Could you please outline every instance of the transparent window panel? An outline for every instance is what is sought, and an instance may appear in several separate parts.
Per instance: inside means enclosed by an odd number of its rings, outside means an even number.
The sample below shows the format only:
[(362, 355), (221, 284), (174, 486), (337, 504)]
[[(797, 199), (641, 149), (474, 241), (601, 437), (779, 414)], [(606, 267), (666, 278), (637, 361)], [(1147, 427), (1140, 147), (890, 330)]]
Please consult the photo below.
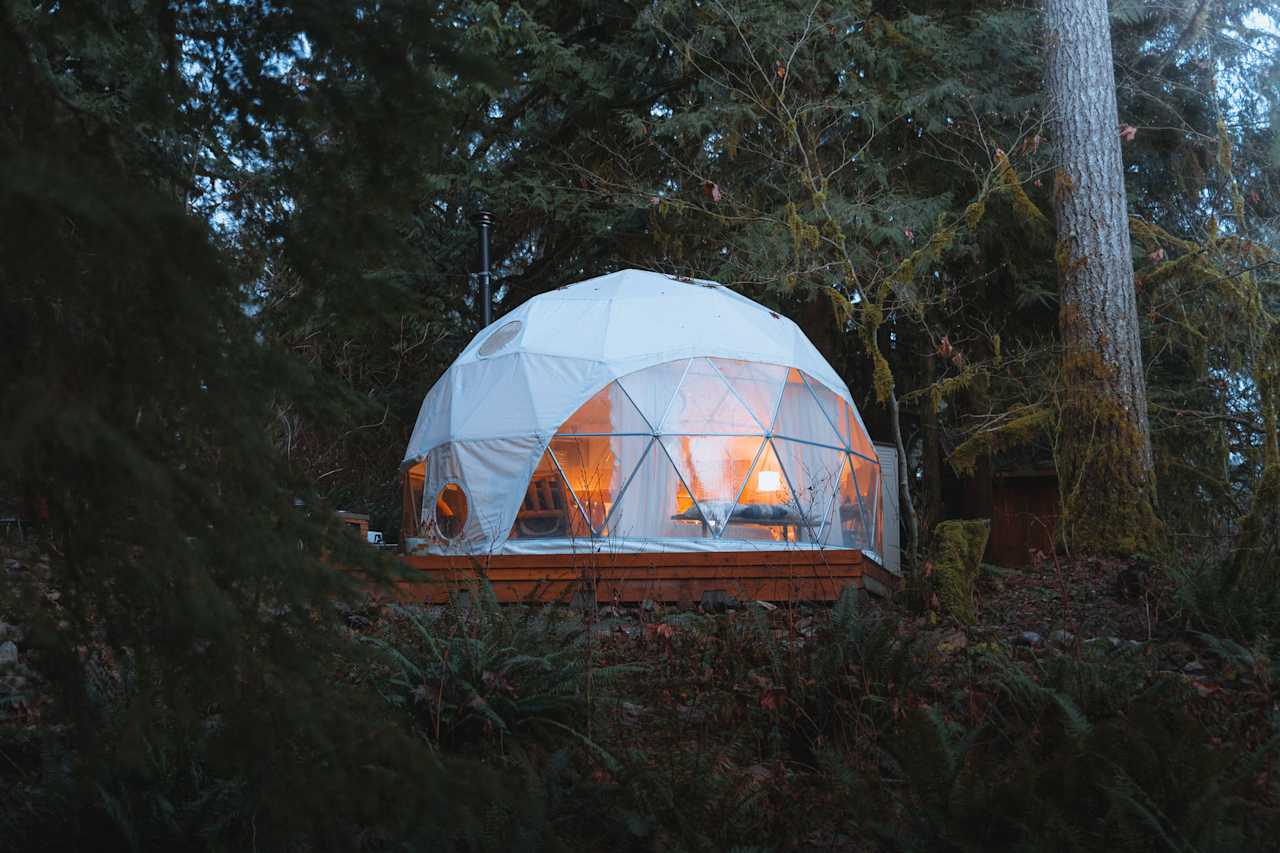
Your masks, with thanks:
[(869, 540), (864, 547), (871, 547), (878, 553), (882, 553), (881, 516), (881, 497), (882, 493), (881, 474), (879, 465), (855, 455), (851, 457), (857, 490), (868, 528)]
[(823, 541), (829, 546), (847, 548), (862, 548), (871, 547), (871, 539), (868, 535), (867, 517), (860, 499), (853, 463), (856, 457), (848, 457), (842, 470), (838, 491), (833, 503), (828, 527), (825, 531)]
[(699, 509), (708, 526), (707, 533), (714, 538), (720, 536), (730, 517), (741, 490), (763, 441), (763, 436), (723, 436), (679, 435), (661, 437), (662, 445), (698, 505), (692, 512), (696, 513)]
[(756, 420), (763, 432), (768, 431), (773, 421), (787, 378), (788, 368), (778, 365), (719, 358), (710, 358), (712, 362)]
[(591, 536), (586, 521), (572, 495), (549, 451), (543, 455), (530, 480), (510, 534), (509, 539), (572, 538), (583, 538)]
[(877, 485), (874, 491), (874, 510), (869, 513), (870, 520), (875, 538), (875, 551), (884, 557), (884, 537), (883, 486), (880, 482), (880, 469), (878, 464), (875, 469), (876, 473)]
[(800, 371), (790, 369), (773, 429), (774, 435), (811, 442), (830, 447), (845, 448), (845, 442), (836, 432)]
[(615, 382), (605, 387), (576, 411), (559, 429), (560, 435), (625, 433), (646, 434), (653, 432), (624, 389)]
[(408, 469), (404, 480), (405, 492), (403, 497), (402, 516), (402, 537), (418, 537), (425, 490), (425, 462), (419, 462)]
[(799, 517), (789, 481), (772, 446), (765, 441), (741, 488), (738, 500), (725, 524), (721, 539), (764, 541), (778, 543), (806, 540), (798, 524)]
[(772, 442), (784, 473), (792, 491), (792, 502), (799, 515), (797, 522), (803, 541), (817, 541), (829, 516), (832, 503), (839, 489), (842, 475), (847, 466), (848, 454), (844, 451), (775, 437)]
[(716, 368), (705, 357), (692, 360), (662, 422), (661, 432), (678, 434), (701, 433), (744, 434), (762, 434), (763, 430), (743, 403), (734, 393)]
[(635, 467), (640, 459), (625, 460), (620, 457), (624, 440), (643, 445), (650, 437), (629, 437), (595, 436), (587, 437), (557, 436), (550, 442), (550, 449), (592, 530), (598, 533), (603, 529), (605, 521), (623, 487), (626, 477)]
[(824, 412), (835, 427), (846, 447), (856, 452), (873, 459), (877, 457), (869, 437), (855, 409), (848, 402), (811, 376), (804, 374), (805, 378)]
[(620, 378), (617, 382), (621, 386), (652, 429), (647, 431), (656, 431), (673, 398), (690, 363), (690, 358), (659, 364)]
[(694, 500), (659, 442), (632, 437), (619, 439), (619, 456), (636, 456), (638, 464), (629, 478), (624, 491), (607, 519), (604, 534), (611, 538), (648, 539), (677, 538), (703, 538), (711, 535)]

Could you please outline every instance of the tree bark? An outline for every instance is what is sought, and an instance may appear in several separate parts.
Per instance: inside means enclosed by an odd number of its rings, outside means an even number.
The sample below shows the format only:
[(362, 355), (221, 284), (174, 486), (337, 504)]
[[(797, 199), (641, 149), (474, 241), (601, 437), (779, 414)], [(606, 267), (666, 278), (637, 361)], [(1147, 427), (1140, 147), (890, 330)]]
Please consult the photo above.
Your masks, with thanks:
[(1055, 200), (1061, 336), (1063, 345), (1061, 413), (1058, 463), (1068, 546), (1092, 553), (1137, 551), (1149, 546), (1158, 527), (1153, 514), (1154, 477), (1119, 132), (1107, 0), (1045, 0), (1046, 82), (1056, 159)]

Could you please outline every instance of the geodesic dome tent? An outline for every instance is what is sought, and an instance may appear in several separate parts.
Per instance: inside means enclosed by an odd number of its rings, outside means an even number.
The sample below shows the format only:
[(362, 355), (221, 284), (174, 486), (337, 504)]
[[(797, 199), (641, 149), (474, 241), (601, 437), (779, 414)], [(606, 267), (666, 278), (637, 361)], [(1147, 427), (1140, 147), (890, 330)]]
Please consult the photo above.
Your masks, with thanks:
[(426, 554), (492, 554), (849, 548), (880, 554), (883, 530), (879, 459), (845, 384), (793, 322), (721, 285), (628, 269), (536, 296), (478, 334), (426, 395), (403, 461), (406, 550)]

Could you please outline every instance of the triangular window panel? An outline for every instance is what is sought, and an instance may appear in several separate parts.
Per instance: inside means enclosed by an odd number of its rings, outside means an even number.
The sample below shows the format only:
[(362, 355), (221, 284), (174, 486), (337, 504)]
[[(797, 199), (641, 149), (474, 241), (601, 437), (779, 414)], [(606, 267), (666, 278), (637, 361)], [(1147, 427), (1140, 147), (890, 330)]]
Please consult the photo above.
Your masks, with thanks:
[(605, 387), (577, 410), (560, 428), (559, 435), (641, 434), (646, 435), (652, 432), (648, 423), (638, 410), (627, 393), (618, 383), (614, 382)]
[(693, 359), (663, 420), (660, 432), (667, 434), (762, 434), (763, 430), (742, 401), (738, 399), (718, 370), (706, 358)]
[(678, 388), (690, 363), (690, 359), (681, 359), (653, 366), (621, 378), (617, 381), (652, 428), (650, 431), (656, 431)]
[(810, 442), (830, 447), (845, 448), (847, 444), (836, 432), (799, 370), (790, 369), (772, 431), (774, 435)]
[(877, 458), (875, 450), (855, 408), (845, 400), (813, 377), (804, 374), (805, 378), (824, 412), (839, 434), (846, 447), (870, 459)]
[(883, 486), (881, 482), (881, 473), (879, 465), (855, 455), (851, 457), (857, 490), (863, 509), (867, 527), (867, 541), (861, 546), (871, 548), (878, 553), (882, 553), (882, 530), (881, 509)]
[(861, 501), (852, 461), (855, 457), (850, 457), (843, 469), (837, 494), (823, 539), (824, 543), (833, 547), (850, 548), (871, 548), (871, 541), (868, 535), (867, 516)]
[(787, 377), (788, 368), (778, 365), (719, 358), (710, 358), (713, 363), (754, 417), (763, 432), (768, 431), (773, 422)]
[[(620, 494), (626, 478), (635, 468), (648, 437), (574, 436), (557, 436), (551, 440), (550, 449), (577, 502), (595, 534), (599, 536), (609, 512)], [(630, 459), (624, 458), (629, 448), (634, 448)]]
[(543, 455), (528, 484), (509, 535), (511, 540), (589, 538), (591, 534), (584, 517), (571, 491), (561, 475), (559, 468), (548, 451)]
[[(639, 464), (631, 474), (619, 499), (606, 520), (604, 535), (616, 539), (704, 538), (709, 533), (700, 510), (659, 442), (650, 440), (646, 447), (636, 438), (626, 438), (619, 441), (634, 442), (641, 448)], [(621, 448), (623, 456), (633, 451)]]
[(726, 436), (679, 435), (661, 437), (662, 445), (700, 509), (707, 526), (706, 533), (713, 538), (720, 536), (729, 520), (747, 475), (763, 441), (761, 436)]
[(785, 542), (812, 541), (821, 526), (821, 518), (815, 523), (803, 517), (795, 500), (791, 484), (771, 443), (766, 440), (744, 483), (733, 511), (725, 526), (721, 539)]
[(772, 443), (792, 492), (792, 500), (800, 516), (800, 523), (807, 536), (806, 541), (816, 541), (828, 519), (832, 502), (839, 490), (841, 477), (847, 466), (847, 453), (841, 450), (779, 438), (775, 438)]
[(883, 557), (885, 553), (883, 537), (884, 531), (884, 525), (883, 502), (885, 485), (881, 479), (881, 468), (877, 465), (874, 469), (875, 484), (873, 488), (874, 494), (874, 503), (868, 506), (868, 519), (872, 529), (871, 533), (875, 541), (875, 551)]

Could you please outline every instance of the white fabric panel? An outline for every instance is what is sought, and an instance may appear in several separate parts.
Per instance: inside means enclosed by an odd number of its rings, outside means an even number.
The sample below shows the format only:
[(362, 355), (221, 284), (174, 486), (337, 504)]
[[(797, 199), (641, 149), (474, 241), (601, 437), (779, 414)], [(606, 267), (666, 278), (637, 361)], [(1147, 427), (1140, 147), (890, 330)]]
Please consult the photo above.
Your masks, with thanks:
[[(450, 415), (453, 396), (453, 385), (450, 369), (429, 390), (420, 409), (406, 456), (402, 464), (402, 468), (421, 460), (431, 449), (449, 440), (452, 427)], [(419, 452), (413, 449), (421, 448)]]
[(537, 421), (537, 413), (523, 356), (517, 353), (482, 360), (472, 370), (457, 372), (451, 379), (453, 386), (450, 414), (451, 426), (450, 440), (456, 441), (525, 435), (530, 432), (530, 424)]
[[(521, 351), (565, 358), (583, 358), (595, 361), (606, 361), (602, 356), (610, 330), (611, 302), (602, 300), (586, 299), (549, 299), (537, 297), (526, 303), (529, 311), (524, 319), (526, 329), (520, 343)], [(564, 335), (565, 329), (573, 329), (572, 338)], [(507, 322), (506, 316), (495, 325)]]
[(486, 552), (505, 539), (513, 524), (530, 478), (543, 449), (541, 443), (535, 436), (451, 443), (435, 449), (427, 458), (427, 488), (423, 511), (425, 519), (430, 520), (434, 509), (434, 497), (447, 482), (456, 482), (464, 489), (468, 504), (468, 514), (463, 534), (450, 542), (441, 544), (440, 551), (447, 553), (467, 553)]
[[(606, 364), (584, 360), (556, 357), (532, 353), (521, 353), (520, 358), (531, 395), (532, 417), (523, 426), (523, 432), (533, 431), (550, 437), (584, 403), (605, 387), (616, 377)], [(495, 389), (495, 403), (501, 407), (503, 398), (501, 389)], [(476, 425), (477, 432), (483, 425)]]
[[(421, 510), (421, 520), (424, 524), (423, 530), (435, 531), (435, 513), (436, 497), (444, 486), (450, 483), (456, 483), (462, 487), (470, 500), (470, 492), (465, 481), (462, 467), (458, 460), (455, 447), (450, 444), (443, 444), (436, 448), (424, 461), (424, 494)], [(470, 511), (468, 519), (461, 534), (449, 543), (458, 547), (469, 547), (484, 540), (483, 532), (472, 520)]]

